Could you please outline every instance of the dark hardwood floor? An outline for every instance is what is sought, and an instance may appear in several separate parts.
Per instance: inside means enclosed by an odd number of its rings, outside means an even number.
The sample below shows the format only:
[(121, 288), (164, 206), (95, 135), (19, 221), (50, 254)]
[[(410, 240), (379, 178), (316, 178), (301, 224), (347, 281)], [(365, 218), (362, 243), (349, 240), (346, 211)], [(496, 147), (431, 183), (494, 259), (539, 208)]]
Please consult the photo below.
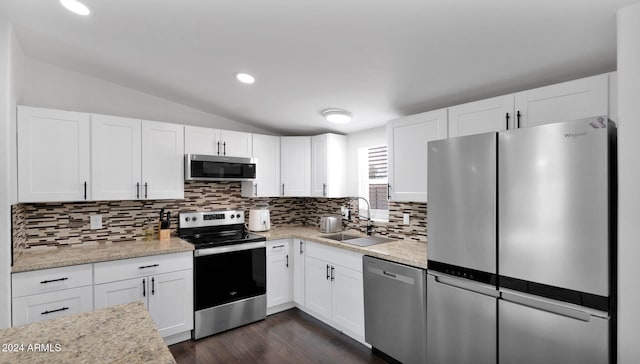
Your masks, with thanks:
[(382, 359), (373, 355), (371, 350), (347, 336), (301, 311), (294, 308), (268, 317), (264, 320), (196, 341), (188, 341), (169, 346), (171, 352), (178, 364), (213, 363), (386, 363)]

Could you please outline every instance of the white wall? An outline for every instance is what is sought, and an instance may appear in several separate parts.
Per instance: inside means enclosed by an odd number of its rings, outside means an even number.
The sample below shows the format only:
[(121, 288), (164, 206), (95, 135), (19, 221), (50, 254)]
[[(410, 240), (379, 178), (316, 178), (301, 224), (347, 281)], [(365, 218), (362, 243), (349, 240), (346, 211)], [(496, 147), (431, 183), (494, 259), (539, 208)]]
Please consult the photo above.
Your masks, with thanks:
[(23, 101), (24, 105), (96, 113), (151, 120), (171, 122), (182, 124), (268, 134), (274, 134), (266, 130), (241, 123), (219, 116), (207, 113), (191, 107), (161, 98), (78, 72), (40, 61), (26, 56), (25, 62), (24, 97)]
[(619, 126), (618, 131), (618, 165), (619, 169), (618, 198), (619, 204), (618, 249), (618, 363), (638, 363), (640, 358), (640, 286), (637, 281), (640, 276), (640, 145), (640, 65), (640, 3), (621, 9), (618, 13), (618, 28), (617, 49)]
[(16, 104), (20, 99), (20, 93), (22, 52), (15, 38), (11, 25), (5, 19), (0, 19), (0, 328), (9, 327), (11, 323), (11, 288), (10, 283), (11, 249), (11, 220), (10, 216), (11, 204), (16, 201), (15, 178), (16, 158), (15, 109)]
[(378, 146), (387, 144), (386, 131), (386, 127), (381, 127), (349, 134), (347, 136), (347, 196), (358, 196), (358, 149), (368, 147)]

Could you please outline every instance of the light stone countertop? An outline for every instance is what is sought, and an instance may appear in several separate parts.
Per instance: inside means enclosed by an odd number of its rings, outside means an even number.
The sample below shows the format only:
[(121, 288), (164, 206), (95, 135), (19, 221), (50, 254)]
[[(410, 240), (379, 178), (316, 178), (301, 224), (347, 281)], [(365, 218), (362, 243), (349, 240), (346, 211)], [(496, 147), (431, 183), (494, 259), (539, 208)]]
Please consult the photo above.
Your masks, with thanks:
[[(411, 240), (396, 240), (391, 242), (362, 247), (324, 238), (323, 236), (329, 234), (319, 232), (318, 227), (312, 226), (301, 226), (291, 226), (275, 227), (266, 232), (253, 232), (257, 234), (264, 236), (269, 240), (285, 239), (290, 238), (298, 238), (336, 247), (379, 258), (424, 269), (427, 268), (427, 243)], [(350, 230), (343, 233), (365, 237), (366, 235), (354, 230)]]
[(194, 249), (193, 245), (177, 237), (171, 237), (170, 240), (158, 240), (146, 241), (140, 240), (120, 242), (113, 242), (89, 244), (85, 243), (78, 246), (52, 247), (35, 248), (31, 251), (24, 252), (13, 259), (12, 273), (42, 269), (123, 259), (189, 251)]
[[(0, 330), (0, 363), (128, 363), (176, 363), (173, 357), (157, 330), (153, 321), (141, 301), (98, 310)], [(45, 352), (46, 347), (49, 351)]]

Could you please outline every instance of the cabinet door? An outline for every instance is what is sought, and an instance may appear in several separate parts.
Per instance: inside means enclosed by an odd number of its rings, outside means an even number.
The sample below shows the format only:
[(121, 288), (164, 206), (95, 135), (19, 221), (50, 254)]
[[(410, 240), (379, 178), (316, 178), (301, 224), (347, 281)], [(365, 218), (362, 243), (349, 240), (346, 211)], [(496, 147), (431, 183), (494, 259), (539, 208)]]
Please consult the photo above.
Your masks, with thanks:
[(185, 154), (219, 155), (222, 151), (220, 143), (220, 130), (216, 129), (191, 126), (184, 126), (184, 144)]
[(148, 308), (151, 316), (156, 324), (161, 336), (165, 337), (193, 329), (193, 270), (184, 270), (161, 274), (149, 277)]
[(290, 241), (286, 239), (269, 242), (267, 246), (267, 307), (271, 307), (292, 301), (292, 292), (291, 271)]
[(91, 141), (92, 199), (97, 200), (128, 200), (139, 199), (141, 195), (141, 120), (102, 115), (91, 114)]
[(283, 196), (304, 197), (310, 196), (311, 190), (311, 141), (310, 137), (281, 137), (281, 191)]
[(305, 306), (305, 259), (306, 241), (299, 239), (294, 239), (294, 244), (292, 250), (294, 272), (293, 277), (293, 298), (295, 303), (302, 306)]
[(90, 166), (90, 119), (89, 114), (74, 112), (19, 106), (18, 111), (18, 196), (20, 202), (77, 201), (91, 199)]
[(182, 125), (142, 120), (142, 163), (143, 199), (163, 199), (184, 198), (184, 129)]
[(311, 144), (312, 148), (311, 155), (311, 196), (316, 197), (327, 197), (327, 144), (328, 134), (311, 137)]
[(225, 130), (220, 130), (220, 136), (221, 142), (220, 151), (220, 155), (249, 158), (253, 156), (252, 149), (252, 134), (250, 133), (241, 132)]
[(92, 286), (82, 287), (46, 293), (14, 298), (12, 302), (12, 325), (15, 326), (42, 321), (58, 317), (71, 315), (83, 312), (88, 312), (93, 309), (92, 290)]
[(255, 181), (246, 181), (242, 183), (242, 195), (245, 197), (276, 197), (280, 196), (280, 137), (274, 136), (253, 134), (253, 156), (256, 160), (256, 177)]
[(397, 201), (427, 202), (427, 167), (428, 141), (447, 138), (447, 108), (402, 118), (387, 123), (388, 151), (388, 165), (390, 192), (390, 200)]
[(331, 307), (332, 303), (331, 294), (330, 267), (328, 263), (306, 255), (305, 262), (305, 307), (315, 313), (320, 319), (327, 321), (331, 321)]
[(363, 280), (362, 272), (355, 271), (350, 269), (339, 266), (333, 266), (331, 274), (332, 278), (332, 301), (331, 305), (332, 309), (332, 318), (335, 323), (343, 328), (348, 330), (360, 337), (364, 337), (364, 303)]
[(147, 308), (147, 298), (149, 294), (149, 290), (148, 277), (142, 277), (119, 281), (94, 285), (94, 301), (95, 309), (114, 306), (116, 305), (139, 301), (143, 302)]
[(490, 132), (505, 130), (511, 128), (513, 124), (514, 96), (512, 94), (501, 96), (469, 103), (455, 106), (449, 108), (449, 137), (453, 137)]
[(579, 119), (598, 116), (608, 116), (608, 73), (595, 76), (562, 83), (516, 93), (515, 98), (515, 111), (520, 114), (518, 128)]

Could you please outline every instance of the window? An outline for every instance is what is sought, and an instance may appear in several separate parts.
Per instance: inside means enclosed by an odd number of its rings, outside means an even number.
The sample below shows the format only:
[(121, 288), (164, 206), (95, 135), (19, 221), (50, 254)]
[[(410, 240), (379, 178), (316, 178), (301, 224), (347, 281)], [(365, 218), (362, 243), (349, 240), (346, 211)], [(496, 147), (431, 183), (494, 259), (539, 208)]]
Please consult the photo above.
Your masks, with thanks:
[[(361, 148), (359, 152), (359, 164), (360, 168), (359, 179), (360, 181), (359, 196), (364, 197), (370, 202), (371, 212), (371, 218), (376, 221), (388, 221), (388, 213), (389, 209), (387, 195), (388, 192), (387, 187), (388, 180), (387, 169), (387, 145), (365, 148)], [(360, 216), (367, 217), (366, 203), (360, 200)]]

